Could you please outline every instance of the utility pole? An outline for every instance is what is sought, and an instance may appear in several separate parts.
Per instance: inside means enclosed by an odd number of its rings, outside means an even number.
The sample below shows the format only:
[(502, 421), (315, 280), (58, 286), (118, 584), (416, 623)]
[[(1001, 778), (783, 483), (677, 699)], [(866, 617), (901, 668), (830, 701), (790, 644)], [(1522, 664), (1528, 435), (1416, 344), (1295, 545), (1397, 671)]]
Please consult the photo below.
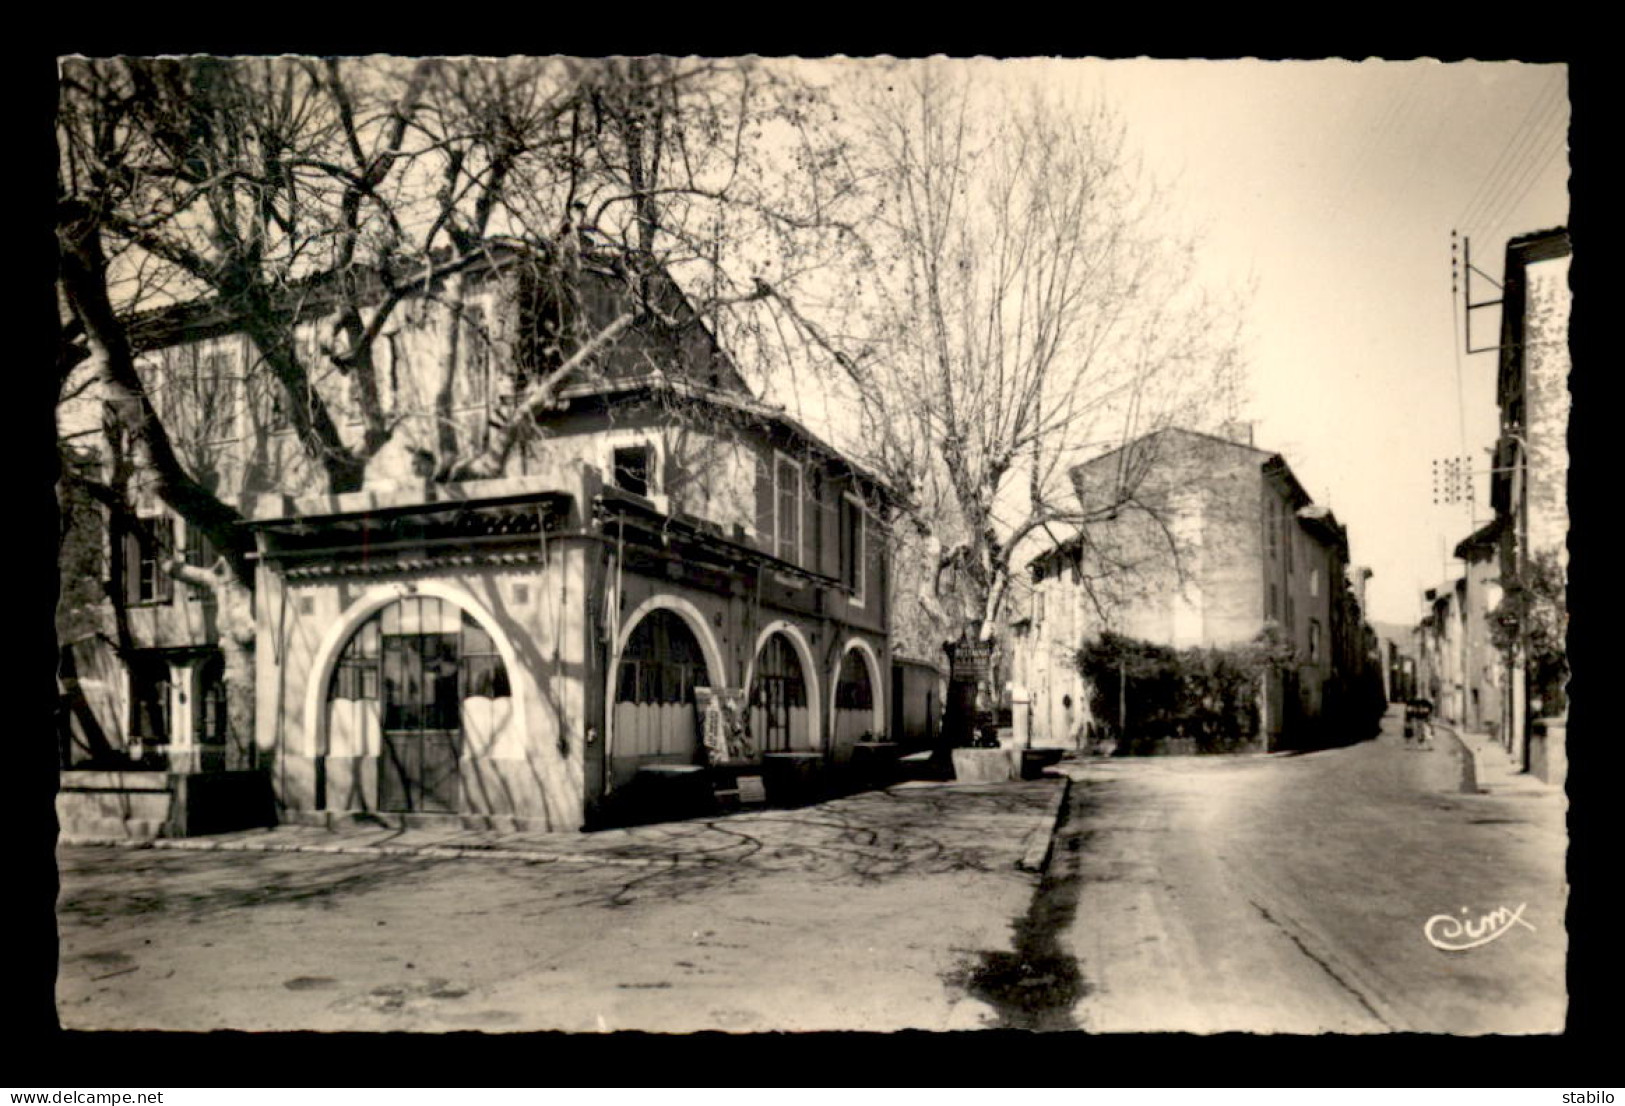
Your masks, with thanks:
[(1499, 344), (1474, 349), (1471, 337), (1472, 311), (1501, 306), (1502, 299), (1486, 300), (1474, 303), (1472, 279), (1475, 272), (1481, 280), (1487, 281), (1498, 290), (1502, 289), (1502, 284), (1472, 264), (1470, 252), (1470, 237), (1461, 236), (1458, 259), (1457, 231), (1451, 230), (1452, 263), (1452, 293), (1462, 293), (1465, 315), (1463, 322), (1465, 353), (1472, 354), (1495, 351), (1500, 348)]

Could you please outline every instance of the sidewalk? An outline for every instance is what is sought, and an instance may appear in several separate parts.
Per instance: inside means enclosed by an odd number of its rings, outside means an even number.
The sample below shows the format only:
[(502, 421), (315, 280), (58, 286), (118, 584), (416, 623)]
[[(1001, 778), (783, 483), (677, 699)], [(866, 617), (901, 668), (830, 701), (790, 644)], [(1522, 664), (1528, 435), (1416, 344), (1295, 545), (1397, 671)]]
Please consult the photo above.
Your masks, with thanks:
[(1522, 770), (1493, 735), (1464, 729), (1451, 723), (1435, 719), (1435, 727), (1452, 735), (1466, 751), (1473, 764), (1477, 787), (1481, 793), (1561, 799), (1566, 794), (1562, 785), (1546, 783), (1536, 776)]
[(769, 808), (721, 816), (586, 832), (501, 832), (456, 828), (401, 828), (356, 822), (333, 827), (291, 825), (188, 838), (128, 839), (63, 835), (61, 845), (197, 851), (299, 852), (423, 858), (469, 858), (633, 867), (708, 866), (748, 861), (769, 867), (790, 855), (823, 850), (872, 852), (879, 857), (899, 857), (914, 852), (920, 830), (928, 827), (932, 849), (940, 852), (945, 845), (980, 862), (1037, 873), (1045, 865), (1070, 781), (1053, 777), (1000, 784), (907, 783), (798, 808)]

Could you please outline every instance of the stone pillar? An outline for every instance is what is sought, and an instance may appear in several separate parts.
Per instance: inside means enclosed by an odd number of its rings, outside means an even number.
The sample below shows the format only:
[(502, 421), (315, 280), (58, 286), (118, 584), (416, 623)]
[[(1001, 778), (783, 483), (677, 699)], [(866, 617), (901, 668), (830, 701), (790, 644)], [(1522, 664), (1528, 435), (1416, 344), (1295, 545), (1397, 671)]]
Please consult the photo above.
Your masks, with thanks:
[(1013, 729), (1013, 741), (1016, 748), (1023, 749), (1030, 748), (1032, 743), (1031, 720), (1031, 696), (1027, 688), (1016, 683), (1011, 688), (1012, 721)]

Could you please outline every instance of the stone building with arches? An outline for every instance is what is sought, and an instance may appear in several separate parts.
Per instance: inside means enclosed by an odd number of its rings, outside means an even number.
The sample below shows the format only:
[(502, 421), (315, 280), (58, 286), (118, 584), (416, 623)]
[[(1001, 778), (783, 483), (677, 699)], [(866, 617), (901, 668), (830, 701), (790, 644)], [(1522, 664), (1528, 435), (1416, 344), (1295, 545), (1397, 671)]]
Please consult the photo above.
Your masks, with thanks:
[[(584, 457), (597, 446), (589, 432), (538, 471), (513, 477), (292, 501), (266, 496), (254, 513), (259, 555), (256, 739), (285, 820), (319, 822), (356, 816), (456, 818), (469, 825), (563, 830), (638, 814), (626, 806), (654, 780), (700, 775), (724, 790), (738, 778), (793, 765), (798, 776), (840, 769), (866, 743), (883, 743), (888, 727), (887, 557), (874, 514), (887, 502), (883, 489), (787, 418), (732, 402), (710, 411), (714, 426), (731, 418), (737, 464), (711, 466), (708, 476), (744, 480), (743, 502), (759, 491), (762, 525), (680, 511), (669, 493), (627, 489)], [(743, 747), (720, 757), (703, 740), (705, 698), (735, 703)], [(623, 421), (638, 401), (625, 395), (614, 410)], [(671, 488), (683, 474), (666, 469), (657, 478)]]

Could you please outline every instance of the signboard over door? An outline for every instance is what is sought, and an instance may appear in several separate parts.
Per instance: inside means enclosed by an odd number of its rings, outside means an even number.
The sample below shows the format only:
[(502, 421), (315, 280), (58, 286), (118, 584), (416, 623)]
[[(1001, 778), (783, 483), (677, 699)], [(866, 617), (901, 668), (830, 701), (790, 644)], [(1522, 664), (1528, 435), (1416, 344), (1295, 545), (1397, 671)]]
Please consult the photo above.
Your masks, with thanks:
[(966, 634), (962, 634), (959, 640), (946, 648), (950, 659), (950, 679), (955, 682), (972, 682), (979, 683), (987, 679), (990, 673), (993, 645), (992, 641), (971, 641)]

